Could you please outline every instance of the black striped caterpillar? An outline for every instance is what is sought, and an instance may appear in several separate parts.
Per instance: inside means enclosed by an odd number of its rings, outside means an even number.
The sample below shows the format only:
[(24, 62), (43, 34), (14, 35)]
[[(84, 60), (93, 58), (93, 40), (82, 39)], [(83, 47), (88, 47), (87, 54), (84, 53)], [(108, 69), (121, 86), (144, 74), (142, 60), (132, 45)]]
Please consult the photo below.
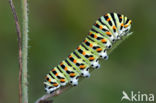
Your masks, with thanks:
[(101, 67), (100, 66), (99, 62), (99, 58), (102, 58), (106, 60), (108, 59), (107, 52), (108, 49), (111, 49), (112, 45), (118, 40), (120, 40), (123, 36), (127, 36), (131, 34), (130, 31), (132, 21), (127, 18), (126, 16), (115, 13), (108, 13), (99, 18), (92, 27), (87, 36), (81, 44), (64, 60), (58, 65), (56, 67), (52, 68), (50, 72), (46, 75), (46, 79), (44, 83), (46, 93), (51, 93), (53, 92), (62, 86), (64, 86), (68, 84), (70, 84), (74, 86), (78, 85), (78, 81), (80, 76), (87, 77), (91, 76), (90, 75), (89, 71), (90, 67), (97, 68)]

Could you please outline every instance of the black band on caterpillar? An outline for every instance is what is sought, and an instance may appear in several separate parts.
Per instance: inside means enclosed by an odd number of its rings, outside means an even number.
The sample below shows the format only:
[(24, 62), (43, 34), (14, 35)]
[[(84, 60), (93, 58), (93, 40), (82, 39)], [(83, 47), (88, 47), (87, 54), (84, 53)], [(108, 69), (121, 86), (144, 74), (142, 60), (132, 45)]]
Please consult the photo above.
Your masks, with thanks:
[(108, 13), (98, 19), (92, 27), (87, 36), (82, 43), (78, 46), (76, 50), (75, 50), (64, 60), (57, 66), (52, 69), (49, 74), (46, 75), (44, 84), (45, 88), (45, 90), (47, 93), (51, 93), (59, 88), (61, 87), (59, 86), (64, 86), (68, 84), (69, 83), (74, 86), (78, 85), (78, 80), (80, 76), (87, 77), (89, 77), (90, 76), (89, 69), (92, 65), (93, 68), (99, 68), (100, 66), (100, 64), (98, 62), (99, 58), (108, 59), (107, 52), (108, 48), (109, 50), (115, 42), (115, 41), (120, 40), (121, 37), (124, 36), (128, 35), (130, 30), (132, 21), (127, 18), (126, 16), (115, 13)]

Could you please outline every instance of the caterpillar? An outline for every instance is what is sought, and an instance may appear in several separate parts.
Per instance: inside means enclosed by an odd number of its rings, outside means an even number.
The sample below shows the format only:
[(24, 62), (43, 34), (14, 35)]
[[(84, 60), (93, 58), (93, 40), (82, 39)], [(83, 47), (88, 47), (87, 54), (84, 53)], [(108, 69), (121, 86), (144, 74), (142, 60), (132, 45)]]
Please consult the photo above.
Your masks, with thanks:
[(106, 60), (108, 59), (107, 50), (110, 49), (111, 49), (112, 45), (118, 40), (122, 39), (123, 36), (126, 36), (130, 34), (130, 32), (132, 21), (125, 16), (120, 14), (114, 13), (108, 13), (103, 16), (100, 17), (94, 24), (90, 30), (88, 34), (81, 44), (64, 60), (58, 65), (56, 67), (52, 68), (50, 72), (45, 76), (45, 80), (44, 84), (45, 90), (47, 93), (52, 93), (59, 88), (68, 84), (70, 84), (73, 86), (79, 85), (78, 84), (79, 77), (90, 77), (90, 75), (89, 71), (90, 67), (95, 68), (95, 69), (100, 68), (99, 59), (102, 58)]

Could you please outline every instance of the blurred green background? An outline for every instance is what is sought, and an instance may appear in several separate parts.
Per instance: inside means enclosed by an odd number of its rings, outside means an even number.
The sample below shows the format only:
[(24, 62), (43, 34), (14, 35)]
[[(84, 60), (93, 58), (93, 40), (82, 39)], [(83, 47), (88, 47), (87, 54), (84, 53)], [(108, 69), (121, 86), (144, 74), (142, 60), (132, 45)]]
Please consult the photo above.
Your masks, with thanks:
[[(43, 83), (45, 74), (49, 72), (51, 66), (55, 66), (63, 59), (67, 57), (69, 53), (73, 51), (86, 35), (94, 22), (101, 16), (108, 12), (116, 12), (127, 16), (133, 21), (132, 30), (134, 32), (132, 36), (118, 47), (110, 56), (109, 61), (101, 61), (101, 69), (92, 72), (91, 77), (80, 82), (78, 86), (73, 88), (59, 96), (54, 99), (56, 103), (119, 103), (121, 99), (123, 89), (128, 92), (132, 91), (141, 91), (141, 93), (153, 93), (156, 95), (156, 23), (155, 19), (156, 17), (155, 9), (156, 11), (156, 0), (29, 0), (29, 65), (28, 63), (29, 71), (28, 69), (29, 77), (29, 99), (30, 103), (34, 103), (34, 101), (45, 93), (44, 90)], [(18, 103), (18, 54), (17, 39), (15, 26), (13, 16), (11, 10), (9, 6), (8, 0), (1, 0), (0, 7), (0, 48), (0, 103)], [(14, 0), (19, 17), (20, 15), (20, 1)]]

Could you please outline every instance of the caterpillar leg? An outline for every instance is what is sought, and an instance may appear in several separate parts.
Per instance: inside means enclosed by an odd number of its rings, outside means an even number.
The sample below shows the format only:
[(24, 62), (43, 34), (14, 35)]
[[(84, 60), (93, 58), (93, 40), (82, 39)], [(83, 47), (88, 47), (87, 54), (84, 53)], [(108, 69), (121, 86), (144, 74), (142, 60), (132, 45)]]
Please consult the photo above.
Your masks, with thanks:
[(90, 77), (89, 68), (88, 68), (85, 70), (81, 71), (81, 75), (84, 77)]
[(98, 58), (96, 58), (94, 57), (96, 56), (92, 57), (89, 58), (90, 62), (90, 63), (92, 67), (97, 69), (101, 67), (100, 66)]
[(77, 64), (81, 65), (79, 66), (81, 73), (82, 76), (85, 77), (90, 77), (89, 68), (89, 66), (84, 62), (82, 60), (80, 64), (80, 62)]
[(70, 81), (71, 85), (76, 86), (78, 85), (78, 79), (74, 78), (70, 78), (72, 79)]
[(121, 30), (121, 35), (123, 36), (127, 36), (125, 35), (130, 34), (128, 33), (130, 28), (132, 27), (128, 26), (127, 28), (123, 28), (122, 32)]
[(106, 59), (104, 60), (108, 60), (108, 56), (106, 50), (107, 49), (104, 50), (99, 54), (101, 58)]
[(100, 68), (99, 60), (97, 60), (91, 63), (91, 65), (92, 67), (97, 69)]

